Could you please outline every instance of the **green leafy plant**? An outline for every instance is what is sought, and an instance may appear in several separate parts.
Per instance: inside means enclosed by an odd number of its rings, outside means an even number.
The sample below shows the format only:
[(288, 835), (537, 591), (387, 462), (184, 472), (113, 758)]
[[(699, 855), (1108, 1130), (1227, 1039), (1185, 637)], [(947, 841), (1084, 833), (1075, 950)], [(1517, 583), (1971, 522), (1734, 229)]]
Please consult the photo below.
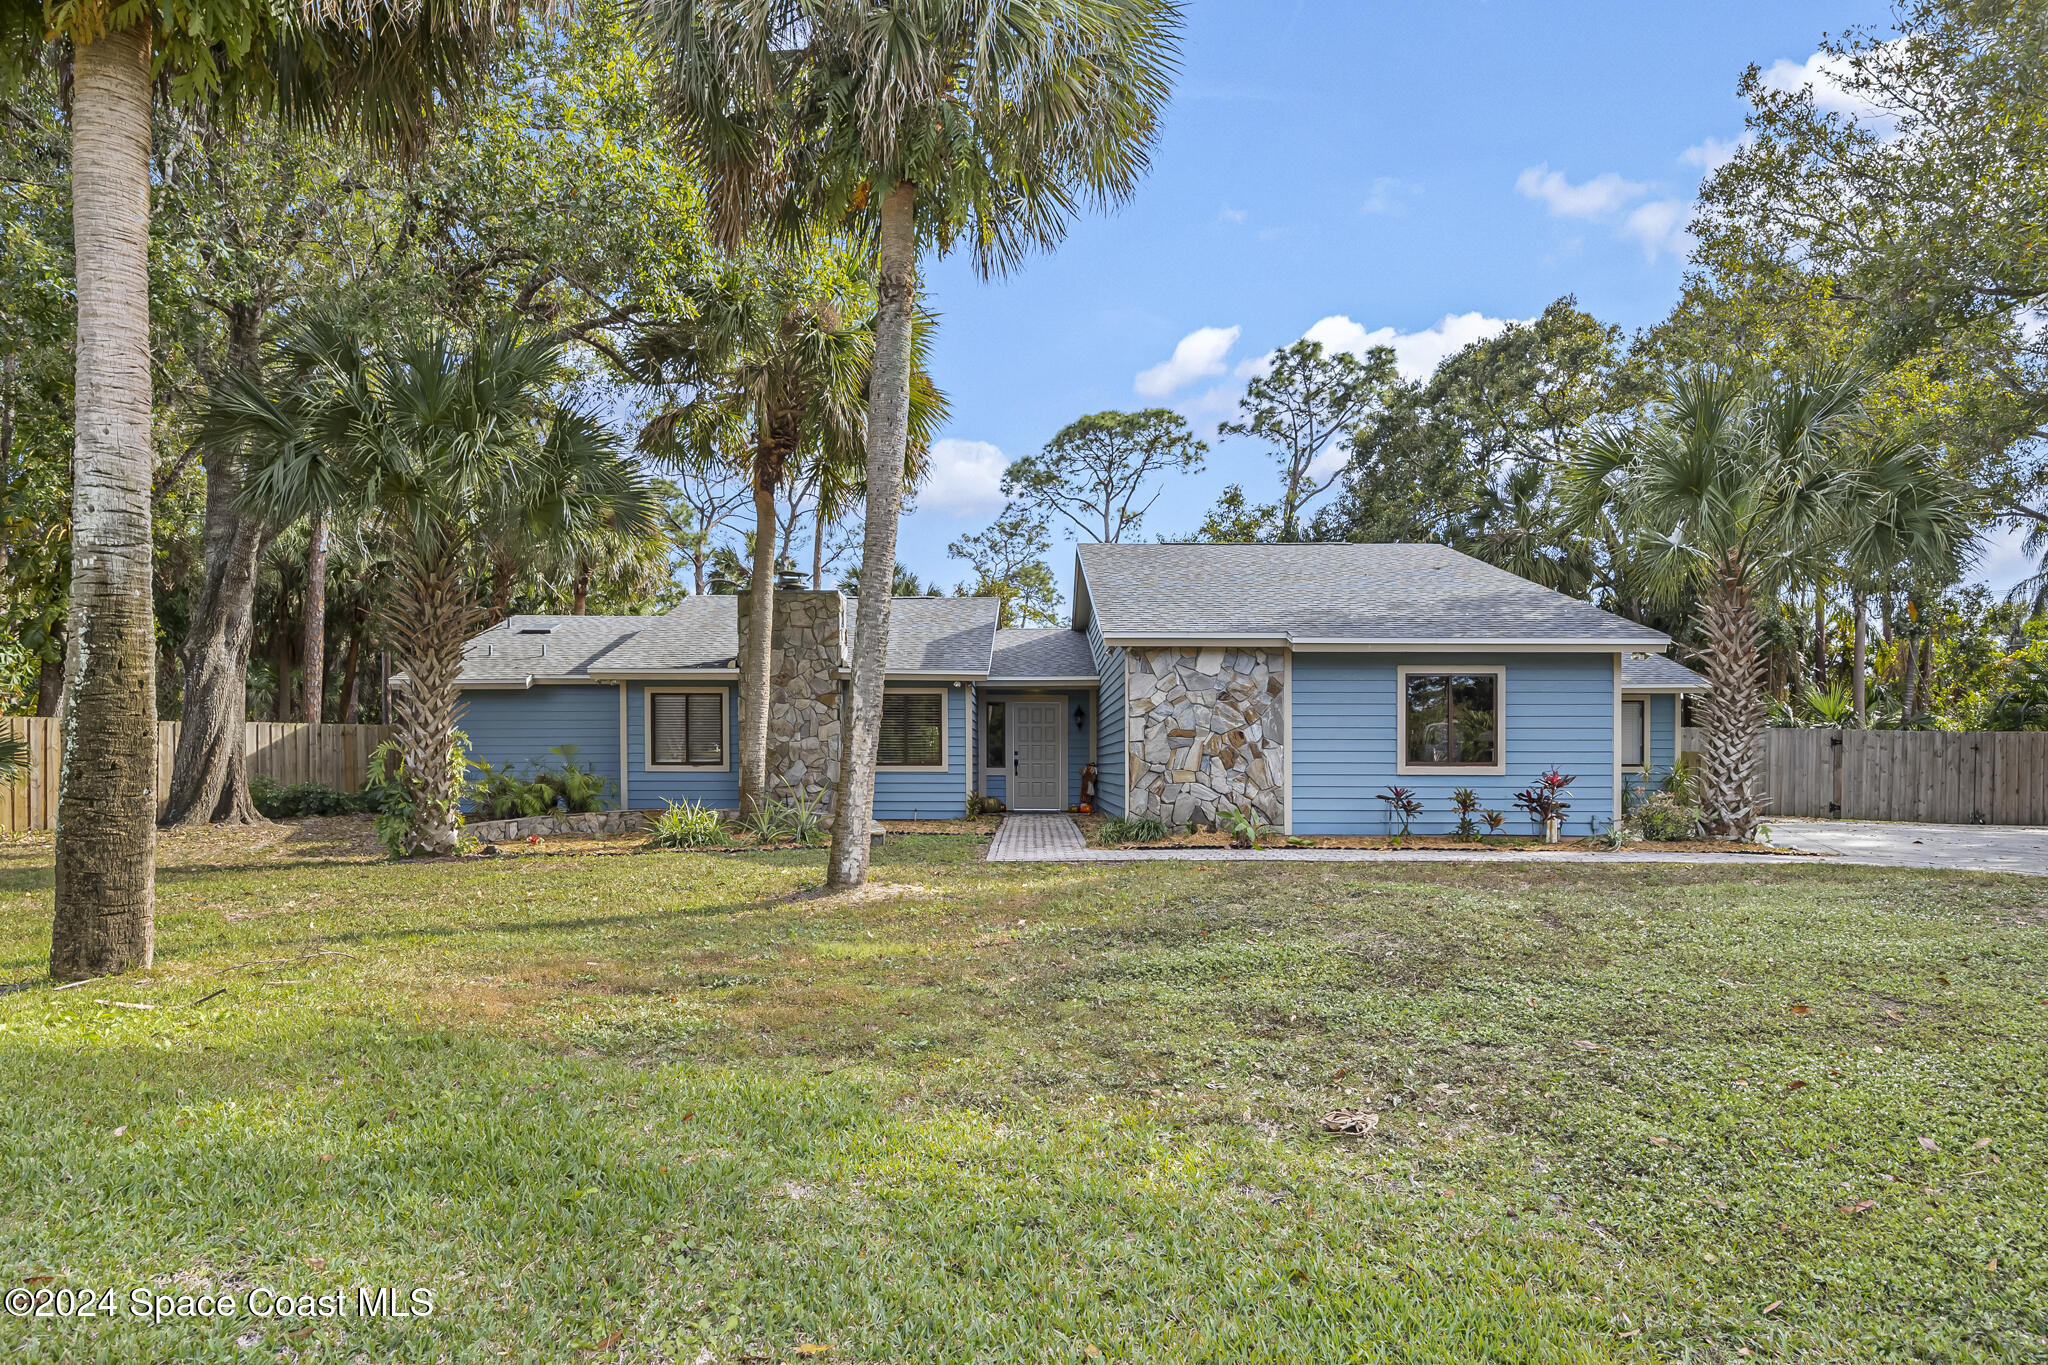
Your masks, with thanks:
[(534, 781), (550, 788), (553, 798), (549, 805), (558, 804), (569, 814), (593, 813), (604, 810), (614, 785), (611, 779), (576, 765), (577, 745), (552, 746), (548, 752), (556, 756), (556, 763), (537, 770)]
[(1099, 839), (1103, 844), (1153, 843), (1164, 842), (1169, 836), (1168, 827), (1162, 819), (1148, 817), (1114, 817), (1106, 821), (1101, 828)]
[(1480, 818), (1486, 826), (1488, 835), (1499, 835), (1507, 817), (1504, 813), (1496, 809), (1488, 808), (1480, 811)]
[(736, 821), (737, 826), (753, 838), (757, 843), (766, 844), (774, 842), (782, 833), (782, 818), (776, 802), (771, 798), (762, 801)]
[(469, 796), (469, 769), (475, 765), (469, 757), (469, 742), (464, 731), (451, 731), (444, 778), (425, 784), (415, 781), (402, 760), (396, 740), (387, 740), (372, 753), (369, 768), (369, 782), (389, 790), (375, 821), (375, 832), (394, 858), (437, 851), (420, 831), (451, 827), (456, 831), (455, 852), (475, 845), (473, 837), (464, 842), (461, 802)]
[(1700, 817), (1699, 807), (1685, 803), (1674, 792), (1656, 791), (1640, 797), (1628, 818), (1644, 839), (1663, 841), (1688, 839), (1694, 836)]
[(727, 837), (723, 817), (718, 810), (697, 802), (687, 800), (681, 803), (667, 801), (665, 809), (650, 818), (648, 839), (651, 846), (668, 849), (703, 847), (724, 843)]
[(824, 792), (806, 793), (791, 786), (784, 780), (790, 794), (782, 800), (765, 803), (775, 812), (777, 832), (802, 845), (813, 844), (823, 837), (824, 823), (821, 810), (825, 797)]
[(553, 810), (557, 800), (556, 789), (544, 778), (520, 779), (509, 766), (501, 769), (485, 761), (478, 761), (475, 765), (481, 775), (471, 801), (476, 813), (490, 821), (541, 816)]
[(387, 783), (371, 783), (353, 792), (344, 792), (317, 781), (283, 785), (267, 775), (257, 774), (250, 778), (250, 790), (253, 803), (261, 814), (270, 819), (378, 814), (383, 811), (385, 802), (392, 797), (394, 789)]
[(1478, 838), (1478, 825), (1474, 817), (1481, 804), (1475, 790), (1466, 786), (1454, 790), (1451, 799), (1452, 807), (1459, 817), (1453, 834), (1461, 840), (1472, 840)]
[(1242, 809), (1218, 811), (1217, 822), (1221, 828), (1232, 835), (1234, 845), (1241, 848), (1255, 849), (1277, 832), (1275, 827), (1264, 821), (1254, 808), (1248, 806)]
[(1401, 823), (1397, 837), (1405, 838), (1409, 835), (1413, 820), (1423, 812), (1423, 805), (1412, 789), (1399, 786), (1391, 786), (1375, 797), (1388, 807), (1390, 825), (1397, 817)]
[(28, 745), (25, 739), (9, 735), (0, 735), (0, 786), (6, 786), (26, 775), (29, 761)]

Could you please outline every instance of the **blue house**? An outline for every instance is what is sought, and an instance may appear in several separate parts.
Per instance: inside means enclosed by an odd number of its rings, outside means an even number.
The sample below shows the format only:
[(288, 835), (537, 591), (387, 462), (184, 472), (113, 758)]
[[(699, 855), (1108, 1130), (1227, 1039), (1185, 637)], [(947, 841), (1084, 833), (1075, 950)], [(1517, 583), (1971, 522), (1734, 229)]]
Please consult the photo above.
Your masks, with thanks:
[[(1588, 833), (1616, 817), (1626, 783), (1648, 781), (1677, 758), (1680, 697), (1705, 683), (1666, 656), (1667, 636), (1438, 545), (1085, 545), (1076, 553), (1073, 626), (999, 631), (994, 599), (902, 598), (893, 600), (875, 810), (881, 819), (958, 816), (976, 793), (999, 798), (1012, 811), (1063, 810), (1088, 801), (1103, 812), (1209, 822), (1222, 810), (1250, 808), (1293, 834), (1383, 833), (1389, 826), (1382, 791), (1406, 786), (1425, 803), (1419, 833), (1450, 829), (1452, 791), (1469, 786), (1484, 806), (1512, 812), (1513, 795), (1553, 767), (1574, 776), (1567, 831)], [(470, 641), (462, 681), (472, 753), (499, 765), (541, 759), (553, 745), (575, 743), (580, 763), (614, 779), (622, 803), (640, 809), (687, 797), (726, 808), (737, 804), (735, 682), (749, 599), (710, 595), (658, 617), (514, 617)], [(772, 634), (771, 787), (831, 795), (837, 788), (853, 602), (836, 592), (779, 591)]]

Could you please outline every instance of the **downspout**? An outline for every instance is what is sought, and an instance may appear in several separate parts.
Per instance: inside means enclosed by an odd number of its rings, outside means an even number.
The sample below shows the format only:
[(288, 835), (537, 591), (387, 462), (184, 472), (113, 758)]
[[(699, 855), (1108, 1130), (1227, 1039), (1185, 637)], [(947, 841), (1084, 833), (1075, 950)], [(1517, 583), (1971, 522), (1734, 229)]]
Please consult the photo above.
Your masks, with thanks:
[[(1623, 774), (1622, 759), (1624, 750), (1622, 729), (1624, 713), (1622, 691), (1623, 654), (1618, 651), (1613, 657), (1613, 690), (1612, 713), (1613, 718), (1612, 783), (1610, 815), (1612, 825), (1618, 831), (1621, 819)], [(1648, 705), (1645, 701), (1645, 727), (1649, 724)]]
[(628, 746), (628, 695), (629, 683), (623, 677), (619, 682), (619, 747), (620, 769), (620, 807), (622, 811), (631, 809), (629, 783)]

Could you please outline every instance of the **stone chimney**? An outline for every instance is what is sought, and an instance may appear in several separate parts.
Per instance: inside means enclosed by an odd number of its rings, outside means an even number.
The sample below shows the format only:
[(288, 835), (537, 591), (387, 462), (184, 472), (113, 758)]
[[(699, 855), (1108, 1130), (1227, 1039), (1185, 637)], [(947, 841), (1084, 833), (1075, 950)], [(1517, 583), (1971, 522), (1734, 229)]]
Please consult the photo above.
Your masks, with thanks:
[[(793, 791), (826, 796), (822, 809), (830, 813), (839, 786), (842, 749), (838, 673), (845, 661), (842, 643), (842, 597), (838, 591), (777, 591), (774, 596), (774, 621), (771, 647), (768, 737), (768, 784), (770, 796), (784, 799)], [(738, 599), (740, 649), (743, 657), (751, 628), (752, 594), (743, 592)]]

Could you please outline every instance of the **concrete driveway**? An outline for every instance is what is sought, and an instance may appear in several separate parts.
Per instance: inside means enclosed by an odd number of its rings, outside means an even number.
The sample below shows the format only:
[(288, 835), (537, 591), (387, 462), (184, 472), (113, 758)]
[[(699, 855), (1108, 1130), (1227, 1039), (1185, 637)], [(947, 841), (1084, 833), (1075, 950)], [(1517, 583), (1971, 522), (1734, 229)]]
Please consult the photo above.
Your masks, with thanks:
[(1780, 846), (1841, 855), (1844, 861), (1873, 865), (2048, 875), (2048, 827), (1919, 824), (1867, 821), (1769, 820), (1770, 842)]

